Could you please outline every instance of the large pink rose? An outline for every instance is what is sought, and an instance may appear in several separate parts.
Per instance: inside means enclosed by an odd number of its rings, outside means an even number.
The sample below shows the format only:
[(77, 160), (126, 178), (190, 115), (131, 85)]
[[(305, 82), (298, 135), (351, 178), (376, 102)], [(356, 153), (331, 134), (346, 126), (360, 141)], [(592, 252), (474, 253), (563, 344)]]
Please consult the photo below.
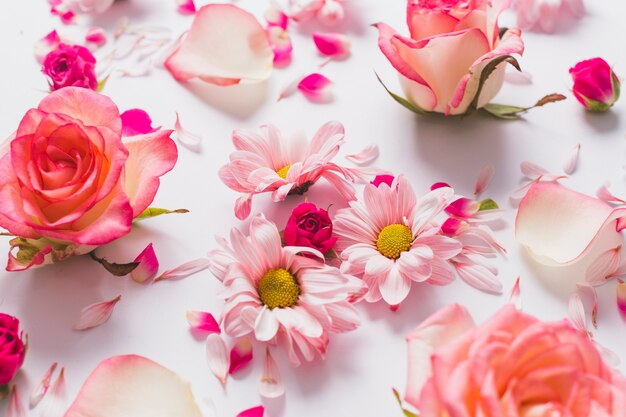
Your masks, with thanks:
[(16, 131), (9, 139), (8, 149), (0, 160), (0, 226), (16, 236), (11, 242), (12, 249), (18, 248), (17, 254), (9, 253), (8, 270), (20, 270), (61, 260), (69, 256), (86, 253), (98, 246), (108, 243), (128, 233), (134, 218), (143, 212), (153, 200), (159, 185), (159, 177), (173, 168), (177, 158), (177, 147), (170, 138), (171, 130), (161, 129), (123, 138), (122, 118), (115, 104), (107, 97), (87, 89), (76, 87), (67, 87), (52, 93), (42, 100), (38, 107), (27, 112)]
[(575, 328), (569, 321), (544, 322), (518, 311), (510, 304), (482, 325), (477, 328), (467, 310), (458, 305), (451, 305), (434, 314), (415, 330), (407, 339), (409, 347), (409, 372), (405, 400), (419, 409), (421, 417), (546, 417), (550, 416), (571, 417), (626, 417), (626, 379), (615, 370), (607, 366), (592, 341), (585, 332)]
[[(495, 96), (502, 86), (506, 62), (501, 61), (511, 54), (523, 54), (524, 45), (518, 29), (509, 29), (500, 37), (498, 23), (499, 14), (510, 5), (508, 0), (408, 0), (407, 21), (411, 37), (401, 36), (385, 23), (376, 24), (379, 31), (379, 47), (400, 75), (401, 84), (405, 92), (407, 100), (421, 112), (434, 112), (454, 115), (467, 113), (471, 108), (481, 108)], [(481, 74), (485, 78), (495, 65), (495, 70), (481, 83)]]

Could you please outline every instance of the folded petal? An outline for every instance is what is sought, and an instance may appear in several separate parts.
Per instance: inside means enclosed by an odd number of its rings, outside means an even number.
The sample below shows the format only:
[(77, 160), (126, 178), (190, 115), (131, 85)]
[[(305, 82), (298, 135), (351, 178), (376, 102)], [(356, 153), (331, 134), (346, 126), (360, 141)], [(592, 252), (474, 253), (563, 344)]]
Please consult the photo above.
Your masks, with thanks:
[(29, 404), (31, 408), (35, 407), (44, 397), (49, 390), (52, 376), (58, 364), (55, 361), (46, 372), (43, 377), (39, 384), (35, 388), (31, 394)]
[(200, 258), (184, 263), (177, 267), (163, 272), (160, 276), (155, 279), (155, 282), (163, 280), (173, 280), (185, 278), (198, 272), (202, 271), (210, 266), (210, 260), (205, 258)]
[(152, 279), (158, 271), (159, 266), (159, 262), (153, 247), (152, 242), (146, 246), (146, 248), (132, 261), (140, 264), (130, 273), (131, 277), (135, 282), (142, 283)]
[(187, 320), (192, 329), (212, 333), (221, 333), (220, 327), (213, 315), (207, 312), (193, 311), (188, 311), (186, 314)]
[(238, 340), (235, 344), (231, 350), (230, 355), (230, 361), (229, 374), (232, 374), (245, 367), (252, 361), (253, 357), (253, 347), (251, 342), (247, 336)]

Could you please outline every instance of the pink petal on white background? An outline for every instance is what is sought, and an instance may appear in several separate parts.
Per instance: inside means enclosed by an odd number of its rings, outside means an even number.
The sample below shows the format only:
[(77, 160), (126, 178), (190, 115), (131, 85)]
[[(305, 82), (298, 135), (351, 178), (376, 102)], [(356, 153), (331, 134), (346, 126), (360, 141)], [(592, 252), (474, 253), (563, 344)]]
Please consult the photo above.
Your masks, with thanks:
[(231, 350), (230, 355), (230, 362), (229, 373), (232, 374), (245, 367), (252, 361), (253, 357), (253, 347), (251, 342), (248, 337), (243, 337), (237, 341)]
[(580, 283), (576, 285), (580, 295), (588, 299), (591, 300), (592, 307), (591, 312), (592, 323), (595, 328), (599, 327), (598, 326), (597, 321), (598, 308), (599, 306), (597, 293), (594, 287), (586, 283)]
[(237, 84), (243, 80), (252, 81), (263, 81), (271, 75), (274, 56), (264, 29), (252, 14), (232, 4), (208, 4), (199, 9), (195, 16), (189, 32), (176, 49), (166, 60), (164, 64), (177, 81), (186, 81), (196, 78), (206, 82), (222, 86)]
[(133, 262), (139, 262), (139, 264), (130, 274), (133, 280), (138, 283), (144, 283), (150, 280), (157, 274), (159, 266), (159, 262), (153, 247), (153, 243), (149, 243), (146, 247), (136, 258)]
[(622, 314), (626, 314), (626, 282), (625, 282), (620, 279), (619, 279), (616, 287), (617, 305)]
[(251, 210), (252, 198), (252, 194), (246, 194), (241, 197), (237, 198), (235, 205), (235, 216), (240, 220), (245, 220), (250, 214)]
[(318, 50), (322, 55), (335, 58), (341, 58), (350, 54), (351, 44), (346, 35), (339, 33), (313, 33), (312, 36), (315, 44)]
[(487, 164), (480, 169), (476, 182), (474, 194), (479, 195), (483, 193), (487, 188), (490, 184), (495, 174), (495, 168), (493, 164)]
[(230, 366), (228, 349), (224, 340), (219, 334), (213, 333), (207, 337), (206, 344), (206, 356), (209, 367), (211, 371), (218, 379), (222, 384), (226, 384)]
[(269, 26), (267, 29), (267, 36), (274, 54), (274, 64), (278, 66), (285, 66), (290, 62), (293, 50), (293, 46), (291, 38), (288, 32), (280, 26)]
[(512, 304), (519, 310), (523, 309), (522, 308), (521, 292), (520, 285), (520, 277), (517, 277), (517, 278), (510, 292), (508, 299), (508, 303)]
[(243, 411), (239, 413), (236, 417), (264, 417), (265, 413), (265, 409), (262, 405), (260, 406), (254, 407)]
[(11, 390), (8, 407), (7, 408), (7, 413), (6, 417), (29, 417), (24, 406), (23, 401), (16, 385), (11, 386)]
[(52, 376), (58, 365), (55, 361), (49, 368), (44, 375), (42, 379), (39, 383), (35, 388), (31, 394), (29, 404), (31, 409), (35, 407), (44, 397), (49, 390)]
[(286, 30), (289, 22), (289, 18), (282, 10), (277, 4), (272, 1), (270, 5), (264, 14), (264, 17), (268, 23), (269, 26), (277, 26), (282, 28)]
[(610, 204), (618, 205), (622, 205), (626, 204), (626, 201), (614, 195), (609, 189), (610, 183), (606, 181), (596, 192), (597, 197), (606, 202)]
[(191, 15), (196, 13), (196, 7), (194, 1), (195, 0), (177, 0), (177, 10), (180, 14), (187, 15)]
[(321, 74), (317, 73), (313, 73), (304, 77), (298, 84), (298, 88), (310, 101), (321, 103), (325, 103), (331, 101), (333, 97), (332, 93), (333, 87), (333, 83), (328, 78)]
[(602, 285), (607, 282), (608, 279), (613, 277), (620, 267), (621, 257), (620, 253), (621, 249), (621, 245), (617, 247), (611, 248), (603, 253), (589, 265), (586, 271), (585, 278), (588, 283), (593, 286), (597, 286)]
[(201, 135), (196, 134), (189, 131), (183, 127), (180, 121), (179, 113), (177, 111), (176, 114), (175, 130), (176, 138), (182, 145), (191, 150), (196, 152), (201, 149), (203, 139)]
[(378, 145), (369, 145), (361, 151), (355, 154), (348, 155), (344, 158), (358, 165), (366, 165), (371, 163), (378, 158), (379, 154), (379, 149)]
[(278, 398), (284, 395), (285, 391), (280, 375), (279, 369), (270, 352), (269, 348), (266, 348), (266, 354), (259, 388), (259, 392), (262, 397), (271, 399), (274, 398)]
[(522, 173), (526, 178), (533, 180), (544, 175), (549, 172), (547, 170), (535, 164), (528, 161), (523, 161), (520, 165), (520, 169)]
[(152, 126), (152, 121), (148, 113), (144, 110), (137, 108), (124, 111), (120, 116), (122, 123), (122, 135), (126, 137), (145, 134), (154, 132), (159, 129)]
[[(66, 391), (65, 374), (64, 367), (62, 367), (58, 376), (51, 388), (49, 392), (41, 403), (41, 410), (40, 417), (57, 417), (62, 416), (66, 406), (66, 398), (67, 394)], [(67, 417), (66, 413), (63, 417)]]
[(581, 145), (579, 143), (573, 147), (564, 164), (563, 170), (566, 174), (570, 175), (574, 173), (577, 167)]
[(220, 327), (213, 315), (207, 312), (193, 311), (187, 311), (186, 316), (187, 320), (191, 328), (195, 330), (200, 331), (212, 333), (221, 333)]
[(576, 292), (570, 296), (568, 303), (568, 316), (573, 325), (578, 329), (586, 332), (587, 330), (585, 311), (584, 306), (581, 299), (579, 294)]
[(111, 300), (92, 304), (84, 308), (81, 312), (78, 322), (73, 326), (74, 330), (87, 330), (105, 323), (110, 317), (116, 305), (121, 299), (121, 295), (119, 295)]
[(58, 47), (61, 42), (61, 39), (56, 30), (53, 30), (45, 36), (35, 43), (34, 47), (36, 56), (38, 61), (42, 63), (46, 55), (50, 52)]
[(166, 280), (175, 280), (182, 279), (201, 271), (209, 267), (210, 263), (208, 259), (204, 258), (201, 258), (184, 263), (175, 268), (168, 270), (164, 272), (153, 281), (156, 282)]
[(174, 416), (199, 417), (203, 415), (195, 401), (189, 384), (172, 371), (144, 357), (133, 355), (125, 355), (110, 358), (100, 363), (87, 379), (80, 390), (76, 399), (64, 417), (169, 417)]
[(87, 44), (91, 44), (97, 47), (101, 47), (107, 42), (107, 38), (105, 33), (103, 29), (99, 27), (91, 27), (87, 32), (85, 36), (85, 41)]
[(298, 91), (298, 87), (300, 83), (304, 78), (307, 75), (300, 75), (280, 90), (278, 96), (277, 101), (279, 101), (292, 95), (297, 91)]

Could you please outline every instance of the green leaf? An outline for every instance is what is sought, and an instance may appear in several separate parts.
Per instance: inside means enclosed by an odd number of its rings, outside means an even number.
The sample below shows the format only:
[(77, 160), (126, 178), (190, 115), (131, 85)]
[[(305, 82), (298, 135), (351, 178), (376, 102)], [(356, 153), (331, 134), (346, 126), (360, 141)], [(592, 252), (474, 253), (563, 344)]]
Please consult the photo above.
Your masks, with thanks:
[(489, 198), (484, 200), (480, 201), (479, 205), (479, 209), (478, 211), (492, 210), (497, 209), (499, 208), (498, 204), (492, 199)]
[(546, 104), (561, 101), (566, 99), (565, 95), (554, 93), (545, 96), (536, 102), (533, 106), (527, 107), (522, 107), (498, 104), (494, 103), (489, 103), (483, 107), (481, 109), (496, 117), (510, 120), (519, 118), (524, 113), (531, 109), (543, 106)]
[(0, 401), (1, 401), (9, 395), (9, 385), (7, 384), (2, 384), (4, 385), (0, 385)]
[(181, 209), (171, 210), (159, 208), (151, 208), (149, 207), (143, 211), (140, 215), (136, 217), (133, 221), (139, 221), (144, 219), (151, 218), (166, 214), (172, 214), (176, 213), (181, 214), (190, 212), (186, 209)]
[(95, 250), (89, 253), (91, 258), (95, 261), (99, 263), (110, 273), (115, 276), (124, 276), (132, 272), (139, 264), (139, 262), (133, 262), (125, 264), (112, 263), (108, 261), (104, 258), (101, 258), (95, 255)]
[(422, 109), (410, 102), (404, 98), (390, 91), (376, 72), (375, 74), (379, 82), (384, 88), (387, 92), (395, 101), (414, 113), (422, 115), (431, 113)]
[(110, 76), (110, 74), (98, 81), (96, 89), (97, 92), (101, 92), (104, 88)]

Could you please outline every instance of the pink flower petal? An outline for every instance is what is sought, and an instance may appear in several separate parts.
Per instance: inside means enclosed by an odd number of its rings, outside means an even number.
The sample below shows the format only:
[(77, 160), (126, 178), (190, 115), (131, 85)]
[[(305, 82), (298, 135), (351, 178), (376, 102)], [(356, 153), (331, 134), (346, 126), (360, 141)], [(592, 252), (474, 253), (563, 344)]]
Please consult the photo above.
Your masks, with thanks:
[(315, 44), (318, 50), (322, 55), (335, 58), (339, 58), (344, 57), (350, 54), (351, 44), (346, 35), (338, 33), (313, 33), (312, 36)]
[(267, 35), (274, 54), (274, 64), (283, 66), (290, 62), (293, 49), (291, 38), (288, 32), (279, 26), (269, 26), (267, 29)]
[(626, 204), (626, 201), (614, 195), (608, 188), (611, 184), (609, 182), (605, 182), (596, 192), (597, 197), (606, 202), (612, 204), (618, 205), (622, 205)]
[(243, 80), (260, 81), (267, 79), (271, 73), (274, 56), (264, 29), (252, 14), (232, 4), (208, 4), (199, 9), (196, 14), (188, 34), (163, 64), (178, 81), (187, 81), (194, 78), (198, 78), (206, 82), (224, 86), (239, 83)]
[(206, 355), (209, 368), (222, 384), (226, 384), (230, 366), (229, 355), (226, 344), (220, 335), (212, 332), (207, 338), (206, 343)]
[(264, 417), (265, 413), (265, 409), (262, 405), (260, 406), (254, 407), (243, 411), (239, 413), (236, 417)]
[(138, 283), (143, 283), (153, 278), (158, 271), (159, 266), (159, 262), (153, 247), (152, 242), (146, 246), (146, 247), (135, 259), (133, 262), (139, 262), (139, 264), (130, 274), (133, 280)]
[(85, 36), (85, 43), (92, 44), (98, 47), (102, 46), (107, 42), (107, 38), (105, 33), (103, 29), (99, 27), (94, 27), (89, 29)]
[(41, 39), (35, 43), (34, 50), (35, 48), (35, 54), (39, 62), (42, 63), (46, 55), (51, 51), (57, 48), (60, 43), (61, 43), (61, 39), (56, 30), (53, 30)]
[(484, 192), (491, 182), (495, 173), (495, 168), (493, 164), (488, 164), (481, 168), (479, 172), (478, 177), (476, 182), (474, 194), (479, 195)]
[(569, 156), (565, 162), (563, 169), (566, 174), (570, 175), (574, 173), (577, 167), (579, 156), (580, 149), (581, 145), (577, 143), (572, 149)]
[(30, 408), (34, 408), (44, 397), (49, 390), (52, 376), (58, 364), (55, 361), (49, 368), (44, 375), (42, 379), (34, 390), (31, 394), (30, 399)]
[(247, 194), (238, 198), (235, 203), (235, 213), (236, 217), (240, 220), (244, 220), (250, 215), (251, 209), (252, 198), (252, 194)]
[(191, 15), (196, 13), (196, 7), (194, 1), (195, 0), (177, 0), (177, 10), (180, 14), (187, 15)]
[(379, 155), (379, 150), (378, 145), (371, 145), (356, 154), (347, 155), (345, 158), (350, 161), (358, 165), (366, 165), (374, 161)]
[(229, 374), (232, 374), (243, 368), (251, 362), (253, 358), (253, 347), (248, 337), (245, 337), (238, 340), (231, 350), (230, 355), (230, 363)]
[(187, 320), (192, 329), (212, 333), (221, 333), (220, 327), (213, 315), (207, 312), (193, 311), (188, 311), (186, 314)]
[(51, 13), (52, 14), (58, 16), (61, 20), (62, 23), (66, 25), (70, 25), (74, 23), (76, 17), (75, 13), (71, 10), (64, 10), (56, 7), (52, 7), (50, 11)]
[(274, 2), (271, 2), (269, 7), (264, 14), (264, 16), (269, 26), (277, 26), (285, 30), (287, 29), (289, 18)]
[[(41, 417), (57, 417), (62, 415), (66, 406), (66, 385), (64, 373), (64, 367), (62, 367), (58, 376), (51, 388), (48, 394), (42, 402), (41, 406), (42, 410), (40, 414)], [(64, 417), (68, 416), (66, 413)]]
[[(80, 390), (76, 399), (67, 412), (63, 417), (169, 417), (174, 416), (199, 417), (203, 415), (195, 401), (189, 384), (172, 371), (144, 357), (133, 355), (125, 355), (110, 358), (100, 363), (87, 379)], [(60, 417), (62, 413), (53, 417)]]
[(122, 135), (126, 137), (144, 134), (152, 133), (158, 130), (158, 128), (153, 128), (151, 119), (147, 112), (141, 109), (135, 108), (137, 109), (131, 109), (126, 111), (121, 114), (122, 126)]
[(184, 263), (175, 268), (168, 270), (164, 272), (153, 281), (156, 282), (164, 280), (175, 280), (182, 279), (201, 271), (209, 267), (210, 263), (208, 259), (204, 258), (201, 258)]
[(298, 88), (309, 100), (322, 103), (332, 101), (332, 91), (333, 83), (328, 78), (321, 74), (317, 73), (313, 73), (303, 78), (298, 84)]
[(548, 174), (547, 170), (535, 164), (528, 161), (523, 161), (520, 165), (520, 169), (523, 175), (527, 178), (533, 180), (546, 174)]
[(78, 322), (73, 326), (74, 330), (87, 330), (105, 323), (110, 317), (116, 304), (121, 300), (121, 295), (119, 295), (111, 300), (92, 304), (86, 307), (82, 310)]
[(570, 296), (568, 303), (568, 315), (570, 320), (575, 327), (583, 331), (587, 331), (586, 319), (584, 306), (581, 299), (579, 294), (576, 292)]
[(606, 251), (590, 264), (586, 271), (585, 279), (590, 285), (595, 286), (602, 285), (617, 272), (620, 266), (621, 258), (620, 252), (621, 250), (621, 245)]
[(620, 279), (616, 288), (617, 302), (618, 307), (620, 311), (624, 314), (626, 314), (626, 282), (625, 282)]
[(259, 392), (262, 397), (267, 398), (278, 398), (284, 395), (285, 391), (278, 367), (271, 354), (269, 348), (266, 348), (266, 355), (264, 363), (262, 376), (260, 381)]
[(514, 305), (518, 310), (521, 310), (522, 306), (521, 296), (520, 281), (520, 277), (517, 277), (514, 286), (513, 286), (509, 295), (508, 301), (509, 303)]
[(306, 75), (300, 75), (280, 90), (278, 96), (277, 101), (279, 101), (290, 96), (295, 93), (298, 89), (300, 82), (304, 79)]
[(598, 296), (596, 291), (594, 287), (586, 283), (578, 283), (577, 287), (579, 294), (584, 295), (592, 301), (592, 310), (591, 315), (593, 327), (598, 328), (597, 321), (597, 317), (599, 304), (598, 301)]
[(23, 402), (16, 385), (12, 385), (8, 406), (7, 409), (7, 413), (6, 417), (29, 417), (23, 404)]
[(176, 139), (184, 146), (191, 150), (196, 151), (200, 150), (202, 143), (203, 139), (201, 135), (196, 134), (189, 131), (183, 127), (180, 121), (179, 113), (176, 111), (176, 118), (175, 127)]

